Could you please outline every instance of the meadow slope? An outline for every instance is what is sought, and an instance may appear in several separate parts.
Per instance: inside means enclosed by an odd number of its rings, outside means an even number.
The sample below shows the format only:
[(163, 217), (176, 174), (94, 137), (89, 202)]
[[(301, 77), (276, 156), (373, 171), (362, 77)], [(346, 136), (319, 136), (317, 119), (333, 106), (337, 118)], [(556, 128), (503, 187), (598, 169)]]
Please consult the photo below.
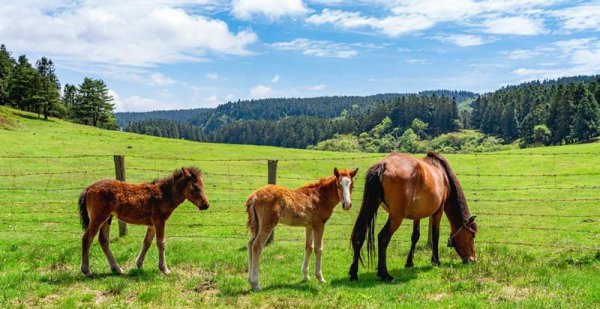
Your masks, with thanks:
[[(360, 267), (359, 282), (348, 282), (347, 273), (351, 258), (349, 235), (360, 206), (364, 173), (382, 154), (338, 153), (256, 146), (209, 144), (107, 131), (57, 120), (43, 121), (32, 114), (0, 107), (0, 287), (0, 307), (38, 306), (51, 307), (81, 306), (86, 307), (352, 307), (391, 308), (420, 306), (465, 307), (599, 307), (600, 301), (600, 144), (573, 145), (482, 154), (447, 155), (466, 192), (471, 212), (477, 215), (480, 231), (477, 236), (478, 262), (472, 265), (462, 265), (456, 254), (444, 246), (449, 230), (446, 218), (442, 222), (440, 254), (441, 267), (430, 267), (430, 251), (426, 247), (427, 223), (423, 223), (414, 269), (403, 268), (409, 247), (412, 222), (406, 220), (394, 236), (388, 252), (388, 268), (397, 281), (388, 284), (377, 281), (374, 267)], [(134, 261), (145, 233), (145, 227), (129, 226), (129, 235), (120, 238), (113, 223), (111, 249), (126, 273), (120, 276), (111, 274), (99, 245), (95, 241), (91, 251), (92, 278), (86, 278), (79, 272), (81, 235), (76, 203), (79, 192), (87, 185), (104, 178), (114, 178), (113, 154), (125, 154), (128, 182), (150, 181), (182, 166), (195, 165), (206, 172), (205, 181), (212, 208), (201, 213), (188, 202), (181, 205), (167, 224), (167, 259), (172, 273), (166, 277), (156, 269), (157, 251), (154, 245), (150, 250), (143, 270), (136, 270)], [(276, 230), (275, 242), (264, 251), (261, 266), (261, 292), (252, 293), (246, 281), (247, 262), (244, 200), (253, 189), (267, 182), (267, 159), (279, 159), (278, 184), (295, 187), (313, 179), (331, 174), (334, 167), (360, 167), (351, 211), (345, 212), (338, 206), (326, 228), (323, 273), (328, 282), (320, 285), (315, 279), (303, 283), (300, 269), (304, 249), (304, 229), (279, 226)], [(387, 217), (381, 208), (377, 225), (381, 227)]]

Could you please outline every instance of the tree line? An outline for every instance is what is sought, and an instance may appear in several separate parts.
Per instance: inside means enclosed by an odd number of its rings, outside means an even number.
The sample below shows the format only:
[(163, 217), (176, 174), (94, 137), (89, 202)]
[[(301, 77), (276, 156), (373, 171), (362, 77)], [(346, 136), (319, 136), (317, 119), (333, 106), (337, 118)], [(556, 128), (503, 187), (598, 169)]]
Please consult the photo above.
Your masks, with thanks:
[(113, 99), (110, 95), (107, 85), (100, 79), (85, 78), (81, 84), (77, 85), (66, 84), (62, 87), (56, 74), (54, 62), (46, 57), (41, 57), (33, 66), (25, 54), (14, 59), (3, 43), (0, 47), (0, 105), (6, 105), (26, 111), (37, 113), (39, 117), (46, 119), (51, 116), (65, 119), (82, 124), (91, 125), (108, 129), (118, 129), (113, 112)]
[(582, 76), (542, 82), (531, 82), (516, 86), (504, 88), (497, 91), (479, 96), (471, 105), (473, 109), (469, 117), (470, 126), (487, 134), (499, 136), (508, 141), (520, 139), (522, 145), (538, 144), (555, 145), (584, 142), (596, 137), (600, 134), (600, 76)]
[(381, 134), (392, 134), (399, 135), (412, 124), (412, 120), (420, 117), (427, 121), (427, 127), (423, 133), (435, 135), (458, 130), (460, 124), (455, 100), (444, 96), (428, 95), (413, 95), (401, 95), (386, 101), (380, 101), (370, 105), (364, 112), (358, 104), (352, 104), (348, 110), (344, 109), (334, 117), (328, 118), (304, 115), (283, 117), (277, 120), (259, 119), (240, 120), (212, 127), (209, 116), (205, 126), (191, 125), (182, 125), (176, 121), (151, 119), (130, 122), (125, 131), (176, 138), (182, 138), (182, 134), (190, 136), (192, 140), (212, 142), (246, 144), (266, 145), (297, 148), (305, 148), (331, 138), (337, 134), (349, 134), (358, 135), (362, 133), (371, 131), (387, 118), (390, 123)]

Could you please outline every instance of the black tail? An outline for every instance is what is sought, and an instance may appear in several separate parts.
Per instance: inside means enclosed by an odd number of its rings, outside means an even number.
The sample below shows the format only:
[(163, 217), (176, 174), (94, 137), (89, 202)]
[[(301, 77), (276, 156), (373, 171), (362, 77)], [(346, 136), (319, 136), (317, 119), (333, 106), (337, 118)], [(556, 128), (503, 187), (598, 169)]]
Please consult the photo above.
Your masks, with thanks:
[(370, 265), (372, 257), (375, 255), (375, 249), (374, 234), (377, 211), (383, 199), (384, 195), (383, 186), (381, 181), (381, 177), (385, 169), (385, 163), (377, 163), (369, 168), (366, 178), (362, 203), (360, 211), (354, 226), (351, 238), (351, 242), (354, 250), (355, 259), (357, 255), (362, 265), (363, 261), (360, 251), (365, 239), (365, 233), (367, 236), (367, 240), (368, 264)]
[(457, 220), (462, 220), (462, 222), (470, 218), (470, 215), (465, 195), (459, 182), (456, 176), (447, 160), (439, 154), (432, 152), (428, 152), (427, 156), (438, 161), (444, 169), (448, 178), (449, 183), (450, 187), (450, 193), (447, 204), (452, 207), (445, 207), (445, 210), (448, 215), (454, 217), (455, 222), (461, 222)]
[(86, 202), (86, 198), (87, 190), (84, 190), (80, 195), (78, 204), (79, 206), (80, 219), (83, 230), (85, 230), (88, 228), (90, 221), (87, 208)]

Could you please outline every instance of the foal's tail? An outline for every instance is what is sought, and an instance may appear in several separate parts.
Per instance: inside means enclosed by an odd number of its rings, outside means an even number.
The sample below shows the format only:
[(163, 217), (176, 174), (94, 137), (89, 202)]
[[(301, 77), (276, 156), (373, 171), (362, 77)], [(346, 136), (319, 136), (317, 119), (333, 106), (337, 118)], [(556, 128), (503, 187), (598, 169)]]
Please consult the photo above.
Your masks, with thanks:
[(78, 203), (79, 207), (80, 219), (83, 230), (85, 230), (88, 228), (90, 221), (87, 208), (86, 201), (87, 190), (85, 190), (81, 192)]
[(354, 226), (351, 238), (351, 242), (355, 253), (363, 264), (362, 256), (360, 255), (360, 251), (365, 239), (365, 233), (367, 236), (368, 263), (370, 264), (371, 259), (375, 254), (375, 249), (374, 234), (377, 211), (383, 199), (384, 195), (383, 186), (381, 180), (382, 175), (385, 170), (385, 163), (380, 162), (370, 167), (366, 174), (366, 178), (362, 203), (360, 211)]
[[(246, 209), (248, 216), (247, 222), (246, 226), (251, 235), (252, 240), (257, 236), (259, 227), (259, 220), (254, 206), (257, 198), (253, 193), (246, 202)], [(273, 230), (267, 241), (265, 245), (268, 245), (272, 243), (274, 238), (274, 230)]]

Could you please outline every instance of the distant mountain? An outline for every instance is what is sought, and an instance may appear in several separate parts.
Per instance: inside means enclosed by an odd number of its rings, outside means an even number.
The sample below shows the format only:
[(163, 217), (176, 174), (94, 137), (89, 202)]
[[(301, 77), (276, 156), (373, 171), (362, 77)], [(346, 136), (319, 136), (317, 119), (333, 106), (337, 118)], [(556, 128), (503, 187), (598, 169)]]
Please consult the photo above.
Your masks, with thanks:
[[(241, 120), (260, 120), (275, 121), (286, 117), (305, 116), (324, 118), (333, 118), (338, 116), (345, 110), (352, 114), (361, 114), (378, 102), (391, 101), (400, 97), (412, 94), (387, 93), (368, 96), (334, 96), (307, 98), (274, 98), (254, 100), (241, 100), (220, 105), (215, 109), (205, 108), (182, 110), (142, 112), (133, 112), (115, 113), (118, 124), (124, 129), (130, 121), (137, 121), (155, 119), (161, 119), (187, 123), (202, 127), (208, 131), (213, 131), (224, 125)], [(455, 99), (457, 103), (477, 97), (478, 94), (467, 91), (433, 90), (417, 93), (422, 96), (443, 96)]]

